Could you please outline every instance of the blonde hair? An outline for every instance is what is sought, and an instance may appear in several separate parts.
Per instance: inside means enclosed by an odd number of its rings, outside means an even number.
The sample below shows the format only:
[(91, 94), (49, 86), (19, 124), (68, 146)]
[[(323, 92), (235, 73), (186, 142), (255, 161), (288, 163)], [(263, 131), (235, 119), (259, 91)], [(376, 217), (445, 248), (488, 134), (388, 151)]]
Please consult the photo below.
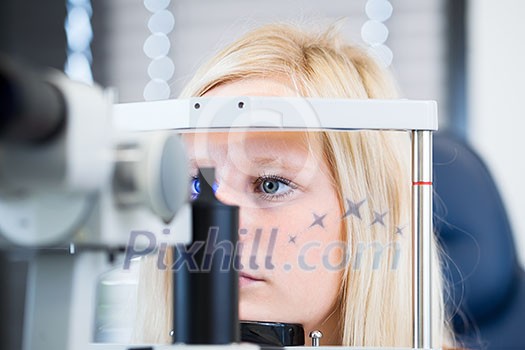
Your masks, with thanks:
[[(348, 200), (355, 202), (365, 200), (361, 210), (362, 220), (346, 217), (340, 226), (351, 257), (360, 256), (360, 268), (347, 263), (340, 289), (339, 314), (341, 345), (352, 346), (397, 346), (410, 347), (412, 343), (412, 329), (410, 231), (410, 196), (409, 135), (404, 132), (378, 131), (334, 132), (312, 133), (322, 141), (324, 157), (332, 172), (331, 176), (339, 191), (339, 205), (343, 212)], [(291, 25), (276, 24), (264, 26), (247, 34), (224, 49), (199, 69), (182, 93), (180, 97), (201, 96), (218, 85), (249, 78), (265, 78), (283, 81), (300, 96), (312, 97), (363, 99), (388, 99), (397, 97), (397, 89), (389, 74), (361, 49), (344, 43), (333, 28), (321, 33), (310, 34)], [(148, 342), (168, 342), (172, 316), (167, 303), (171, 294), (170, 271), (158, 271), (151, 260), (143, 263), (140, 286), (148, 288), (139, 292), (139, 339)], [(444, 340), (450, 339), (444, 316), (441, 266), (436, 252), (433, 265), (434, 293), (433, 307), (435, 347), (442, 347)], [(384, 258), (380, 264), (375, 265), (376, 254), (363, 254), (363, 248), (380, 246)], [(376, 213), (387, 212), (382, 225), (370, 225)]]

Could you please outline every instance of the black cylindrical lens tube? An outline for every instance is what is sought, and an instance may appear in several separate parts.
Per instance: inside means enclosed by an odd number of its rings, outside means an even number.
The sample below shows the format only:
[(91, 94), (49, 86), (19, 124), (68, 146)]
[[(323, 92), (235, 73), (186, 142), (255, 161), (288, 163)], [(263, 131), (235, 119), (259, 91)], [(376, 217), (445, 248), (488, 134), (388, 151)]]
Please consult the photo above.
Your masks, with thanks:
[(46, 80), (45, 76), (37, 73), (19, 63), (0, 55), (0, 139), (12, 142), (30, 144), (41, 143), (52, 139), (60, 133), (64, 127), (67, 115), (67, 110), (65, 98), (62, 92)]
[(174, 328), (173, 343), (202, 344), (228, 344), (240, 341), (240, 327), (238, 315), (238, 278), (236, 248), (238, 239), (239, 207), (221, 203), (214, 195), (213, 184), (215, 177), (213, 168), (204, 168), (199, 171), (200, 194), (192, 203), (193, 242), (187, 247), (176, 246), (174, 250), (173, 294), (174, 310), (173, 324)]

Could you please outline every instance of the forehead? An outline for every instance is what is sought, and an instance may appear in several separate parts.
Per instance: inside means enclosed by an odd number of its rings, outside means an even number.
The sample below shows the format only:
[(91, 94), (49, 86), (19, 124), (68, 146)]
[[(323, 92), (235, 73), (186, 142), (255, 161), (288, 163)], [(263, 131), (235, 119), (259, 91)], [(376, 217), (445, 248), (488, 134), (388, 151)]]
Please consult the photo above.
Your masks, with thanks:
[(305, 157), (312, 153), (317, 154), (320, 146), (316, 140), (310, 137), (305, 132), (217, 132), (205, 133), (183, 134), (183, 140), (187, 149), (189, 157), (193, 159), (213, 159), (218, 160), (227, 157), (236, 157), (243, 156), (248, 159), (263, 158), (261, 157), (271, 158), (284, 157), (292, 159), (299, 157)]
[(322, 155), (321, 141), (303, 132), (232, 132), (228, 133), (206, 133), (184, 134), (183, 139), (187, 149), (192, 171), (201, 167), (215, 167), (220, 177), (232, 172), (249, 175), (271, 173), (285, 175), (291, 180), (299, 180), (303, 183), (308, 183), (314, 175), (320, 172), (328, 173), (327, 165)]

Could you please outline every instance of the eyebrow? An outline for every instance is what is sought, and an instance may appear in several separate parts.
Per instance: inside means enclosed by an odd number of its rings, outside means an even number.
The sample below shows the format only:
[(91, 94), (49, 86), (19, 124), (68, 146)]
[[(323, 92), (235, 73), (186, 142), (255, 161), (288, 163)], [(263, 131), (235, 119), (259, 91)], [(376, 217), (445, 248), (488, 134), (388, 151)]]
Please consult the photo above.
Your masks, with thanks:
[(273, 165), (275, 164), (280, 166), (287, 165), (283, 161), (281, 157), (255, 157), (251, 159), (251, 161), (259, 165)]

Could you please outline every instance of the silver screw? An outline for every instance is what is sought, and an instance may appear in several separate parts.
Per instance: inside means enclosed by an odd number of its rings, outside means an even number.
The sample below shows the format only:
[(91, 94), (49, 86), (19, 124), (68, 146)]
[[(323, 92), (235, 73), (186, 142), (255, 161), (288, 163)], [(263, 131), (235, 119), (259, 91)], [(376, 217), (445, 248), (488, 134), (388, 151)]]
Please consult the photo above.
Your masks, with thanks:
[(321, 339), (323, 335), (321, 331), (317, 330), (310, 332), (309, 336), (312, 340), (312, 345), (313, 347), (317, 347), (320, 346), (320, 339)]

